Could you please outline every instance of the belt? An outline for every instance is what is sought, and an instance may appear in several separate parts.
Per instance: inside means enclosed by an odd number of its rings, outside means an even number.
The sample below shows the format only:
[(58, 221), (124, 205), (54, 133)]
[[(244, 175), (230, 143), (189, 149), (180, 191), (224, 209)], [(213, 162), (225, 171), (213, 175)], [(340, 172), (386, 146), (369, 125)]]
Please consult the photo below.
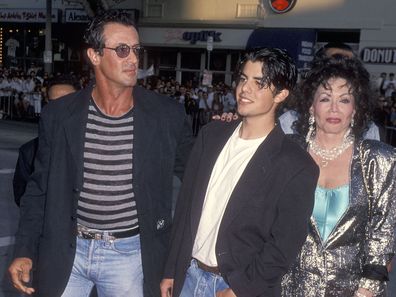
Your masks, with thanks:
[(113, 240), (117, 239), (124, 238), (132, 237), (139, 234), (139, 227), (134, 229), (123, 231), (117, 232), (97, 231), (87, 230), (80, 226), (78, 226), (77, 235), (79, 237), (84, 239), (105, 240)]
[(209, 266), (199, 261), (198, 259), (194, 258), (195, 262), (196, 261), (198, 268), (206, 272), (212, 273), (217, 275), (221, 275), (221, 273), (218, 266)]

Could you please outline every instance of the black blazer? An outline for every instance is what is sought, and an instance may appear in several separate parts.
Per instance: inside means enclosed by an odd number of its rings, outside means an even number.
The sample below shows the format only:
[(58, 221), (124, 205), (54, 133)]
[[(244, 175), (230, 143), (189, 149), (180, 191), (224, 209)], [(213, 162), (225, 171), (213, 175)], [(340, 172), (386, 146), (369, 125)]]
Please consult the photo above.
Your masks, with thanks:
[[(310, 156), (295, 143), (286, 137), (279, 127), (275, 127), (256, 151), (239, 180), (232, 193), (221, 222), (216, 245), (216, 255), (220, 271), (223, 277), (238, 297), (273, 296), (280, 296), (280, 285), (281, 279), (298, 253), (307, 235), (308, 222), (313, 209), (314, 193), (319, 173), (318, 168)], [(213, 123), (206, 126), (201, 130), (190, 157), (176, 208), (171, 246), (165, 271), (164, 278), (174, 278), (174, 297), (179, 296), (191, 258), (192, 249), (200, 219), (202, 207), (211, 172), (218, 156), (238, 123)]]
[[(76, 214), (77, 204), (83, 183), (83, 148), (88, 109), (92, 88), (85, 89), (49, 103), (43, 111), (39, 127), (39, 147), (35, 162), (35, 170), (29, 180), (25, 194), (21, 200), (21, 213), (20, 226), (16, 236), (15, 257), (28, 257), (33, 259), (34, 271), (33, 279), (37, 297), (55, 297), (61, 295), (67, 283), (72, 267), (75, 251), (77, 229)], [(145, 296), (159, 296), (159, 284), (163, 271), (167, 246), (170, 236), (172, 199), (172, 184), (173, 174), (182, 176), (187, 158), (192, 146), (191, 129), (186, 117), (183, 106), (169, 98), (136, 86), (133, 91), (134, 106), (133, 186), (135, 193), (139, 223), (143, 266)]]
[(25, 191), (28, 179), (34, 170), (34, 160), (37, 152), (38, 144), (38, 136), (22, 145), (19, 149), (19, 153), (17, 162), (13, 178), (13, 184), (14, 198), (15, 202), (19, 207), (21, 198)]

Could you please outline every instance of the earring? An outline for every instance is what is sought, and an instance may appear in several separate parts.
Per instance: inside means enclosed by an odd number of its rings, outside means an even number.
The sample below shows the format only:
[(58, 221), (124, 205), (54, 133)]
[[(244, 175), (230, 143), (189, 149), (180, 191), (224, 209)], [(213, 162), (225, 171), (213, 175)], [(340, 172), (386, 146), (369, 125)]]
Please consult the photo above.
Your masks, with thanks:
[(310, 114), (309, 121), (308, 120), (309, 125), (309, 129), (306, 137), (306, 142), (310, 142), (310, 141), (315, 129), (314, 125), (315, 123), (315, 119), (313, 115), (314, 114)]

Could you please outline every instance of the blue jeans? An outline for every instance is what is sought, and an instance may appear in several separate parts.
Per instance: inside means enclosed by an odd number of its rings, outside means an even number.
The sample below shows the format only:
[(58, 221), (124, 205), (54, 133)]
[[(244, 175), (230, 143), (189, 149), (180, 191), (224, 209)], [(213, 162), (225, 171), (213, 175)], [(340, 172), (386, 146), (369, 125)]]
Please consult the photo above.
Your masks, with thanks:
[(140, 237), (137, 235), (129, 238), (117, 239), (113, 241), (105, 240), (96, 240), (84, 239), (77, 237), (76, 253), (71, 274), (69, 280), (62, 297), (88, 297), (95, 283), (99, 297), (143, 297), (143, 278), (141, 254), (140, 243)]
[(219, 275), (208, 272), (198, 268), (196, 260), (192, 258), (191, 264), (186, 274), (186, 278), (183, 285), (182, 291), (179, 297), (216, 297), (216, 292), (221, 291), (229, 287), (222, 277)]

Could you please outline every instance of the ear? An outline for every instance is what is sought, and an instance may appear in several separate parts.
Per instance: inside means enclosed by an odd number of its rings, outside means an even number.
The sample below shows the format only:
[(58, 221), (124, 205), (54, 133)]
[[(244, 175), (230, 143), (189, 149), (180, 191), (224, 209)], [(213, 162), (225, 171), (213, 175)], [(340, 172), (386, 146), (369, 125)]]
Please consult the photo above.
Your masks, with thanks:
[(87, 51), (87, 55), (90, 61), (94, 66), (99, 64), (100, 63), (100, 59), (101, 57), (98, 51), (97, 51), (92, 48), (88, 48)]
[(289, 94), (289, 90), (285, 89), (282, 89), (274, 98), (274, 102), (276, 103), (280, 103), (284, 101), (288, 96)]

